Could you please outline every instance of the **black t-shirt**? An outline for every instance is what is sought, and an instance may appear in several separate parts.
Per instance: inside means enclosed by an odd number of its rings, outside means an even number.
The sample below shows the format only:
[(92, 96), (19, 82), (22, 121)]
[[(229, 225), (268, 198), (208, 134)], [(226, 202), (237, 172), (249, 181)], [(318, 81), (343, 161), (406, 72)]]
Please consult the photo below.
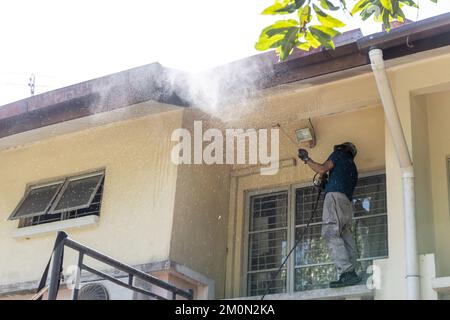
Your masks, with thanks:
[(339, 150), (335, 150), (329, 157), (328, 160), (331, 160), (334, 166), (329, 173), (329, 178), (325, 188), (325, 192), (339, 192), (344, 193), (351, 202), (353, 194), (358, 178), (358, 174), (357, 169), (352, 157), (349, 154)]

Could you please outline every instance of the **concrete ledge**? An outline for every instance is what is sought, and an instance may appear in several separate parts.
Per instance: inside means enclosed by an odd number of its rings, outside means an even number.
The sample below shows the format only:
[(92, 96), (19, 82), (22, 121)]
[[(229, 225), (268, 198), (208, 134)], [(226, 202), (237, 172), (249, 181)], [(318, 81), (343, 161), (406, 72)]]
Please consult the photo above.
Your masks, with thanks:
[(15, 238), (26, 238), (31, 237), (36, 235), (40, 235), (57, 231), (90, 226), (99, 224), (98, 223), (99, 218), (96, 214), (73, 219), (64, 220), (32, 226), (20, 228), (16, 229), (12, 236)]
[[(280, 294), (273, 294), (265, 296), (265, 300), (317, 300), (321, 299), (326, 300), (347, 299), (374, 298), (374, 290), (369, 288), (365, 285), (358, 285), (356, 286), (351, 286), (342, 288), (334, 289), (327, 288), (325, 289), (318, 289), (314, 290), (297, 292)], [(250, 297), (241, 297), (228, 300), (260, 300), (262, 296), (254, 296)]]
[(436, 292), (445, 294), (450, 293), (450, 277), (440, 277), (432, 279), (432, 287)]

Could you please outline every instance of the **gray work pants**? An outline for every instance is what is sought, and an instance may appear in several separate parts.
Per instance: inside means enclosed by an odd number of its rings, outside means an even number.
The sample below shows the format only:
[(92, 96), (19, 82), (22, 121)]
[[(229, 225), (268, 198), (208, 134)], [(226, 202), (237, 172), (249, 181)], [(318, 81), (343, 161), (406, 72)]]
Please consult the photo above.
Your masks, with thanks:
[(351, 230), (353, 210), (351, 203), (344, 193), (337, 192), (330, 192), (325, 195), (323, 210), (323, 216), (322, 235), (337, 269), (338, 275), (350, 271), (354, 271), (356, 266), (357, 253), (354, 238)]

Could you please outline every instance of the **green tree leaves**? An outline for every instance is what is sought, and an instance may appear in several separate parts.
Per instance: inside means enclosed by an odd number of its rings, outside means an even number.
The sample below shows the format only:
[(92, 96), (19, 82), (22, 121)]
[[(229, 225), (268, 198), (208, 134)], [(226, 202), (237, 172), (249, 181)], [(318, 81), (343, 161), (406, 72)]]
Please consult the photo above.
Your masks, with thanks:
[(323, 11), (318, 7), (315, 5), (313, 5), (314, 10), (316, 13), (317, 18), (322, 25), (327, 27), (334, 28), (344, 27), (345, 25), (344, 23), (328, 14)]
[(371, 2), (370, 0), (359, 0), (354, 6), (351, 11), (352, 16), (353, 15), (360, 11), (364, 9), (365, 6)]
[(414, 0), (361, 0), (356, 3), (351, 12), (352, 16), (359, 12), (360, 16), (363, 21), (368, 19), (369, 17), (373, 16), (375, 22), (382, 22), (384, 27), (386, 31), (390, 31), (390, 22), (396, 20), (402, 22), (404, 21), (405, 17), (402, 7), (405, 5), (412, 7), (419, 8)]
[[(286, 59), (292, 52), (295, 47), (305, 51), (322, 46), (328, 49), (334, 49), (333, 38), (340, 34), (339, 28), (345, 27), (345, 23), (338, 19), (335, 15), (343, 11), (353, 15), (358, 15), (364, 21), (371, 17), (377, 22), (382, 23), (387, 31), (389, 31), (391, 21), (397, 20), (402, 21), (406, 18), (401, 7), (406, 6), (418, 8), (416, 0), (275, 0), (274, 4), (264, 9), (262, 15), (289, 15), (289, 18), (285, 20), (280, 20), (267, 27), (262, 30), (258, 41), (255, 45), (256, 49), (262, 51), (274, 49), (281, 60)], [(347, 5), (350, 1), (353, 5), (351, 10), (347, 9)], [(436, 3), (438, 0), (429, 0)]]
[(381, 3), (384, 8), (390, 12), (392, 12), (392, 4), (391, 0), (380, 0)]
[(335, 6), (334, 4), (327, 0), (320, 0), (320, 5), (323, 9), (327, 10), (331, 10), (334, 11), (339, 10), (340, 7), (339, 6)]
[[(281, 46), (283, 45), (283, 41), (293, 38), (292, 33), (298, 32), (299, 26), (298, 21), (293, 19), (288, 20), (281, 20), (277, 21), (273, 24), (267, 27), (262, 31), (259, 39), (255, 46), (256, 50), (264, 51), (272, 48), (276, 48), (281, 51)], [(289, 33), (289, 37), (286, 37), (288, 34)], [(292, 46), (296, 45), (294, 43)]]
[(296, 42), (297, 35), (299, 28), (291, 28), (286, 34), (284, 38), (281, 40), (280, 45), (276, 50), (281, 60), (285, 60), (290, 54), (291, 53), (294, 46), (295, 46)]
[[(277, 0), (274, 4), (265, 9), (261, 14), (268, 15), (283, 15), (296, 13), (296, 19), (280, 20), (269, 26), (263, 29), (257, 42), (255, 48), (262, 51), (274, 48), (279, 56), (280, 60), (284, 60), (292, 52), (294, 47), (304, 50), (308, 50), (311, 48), (317, 48), (321, 46), (328, 48), (334, 48), (333, 37), (341, 33), (336, 29), (345, 26), (343, 22), (329, 13), (345, 7), (345, 0)], [(319, 22), (312, 24), (313, 18)]]
[(301, 9), (303, 10), (298, 10), (300, 23), (301, 28), (304, 28), (308, 22), (309, 23), (311, 20), (311, 7), (309, 6), (305, 6)]
[(261, 14), (265, 15), (286, 14), (292, 13), (294, 12), (301, 7), (307, 1), (305, 0), (278, 0), (271, 6), (270, 6), (264, 10)]

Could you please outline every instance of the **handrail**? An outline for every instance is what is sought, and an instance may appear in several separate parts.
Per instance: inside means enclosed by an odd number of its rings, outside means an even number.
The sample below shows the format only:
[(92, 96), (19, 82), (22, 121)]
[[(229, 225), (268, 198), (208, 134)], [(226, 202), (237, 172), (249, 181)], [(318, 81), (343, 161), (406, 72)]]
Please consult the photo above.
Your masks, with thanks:
[[(57, 238), (62, 239), (60, 243), (55, 245), (55, 249), (52, 258), (52, 271), (50, 276), (49, 293), (49, 300), (56, 299), (57, 292), (60, 284), (63, 254), (64, 246), (79, 252), (78, 265), (79, 271), (78, 275), (80, 275), (82, 270), (92, 273), (102, 278), (110, 281), (116, 284), (132, 290), (160, 300), (168, 300), (166, 298), (144, 289), (133, 285), (133, 278), (138, 278), (146, 282), (171, 292), (174, 300), (179, 296), (192, 300), (193, 296), (192, 290), (187, 291), (179, 288), (171, 284), (146, 273), (99, 252), (93, 249), (68, 238), (66, 233), (60, 231)], [(110, 276), (103, 272), (92, 268), (83, 263), (83, 259), (85, 255), (101, 262), (128, 274), (128, 283), (123, 282)], [(78, 297), (78, 276), (76, 282), (72, 299), (77, 301)]]
[(143, 272), (137, 269), (127, 265), (117, 260), (107, 256), (86, 246), (67, 238), (65, 242), (66, 246), (78, 251), (82, 251), (86, 255), (110, 265), (115, 267), (115, 268), (140, 278), (169, 291), (174, 292), (178, 295), (188, 298), (192, 295), (191, 294), (168, 283), (153, 276)]

